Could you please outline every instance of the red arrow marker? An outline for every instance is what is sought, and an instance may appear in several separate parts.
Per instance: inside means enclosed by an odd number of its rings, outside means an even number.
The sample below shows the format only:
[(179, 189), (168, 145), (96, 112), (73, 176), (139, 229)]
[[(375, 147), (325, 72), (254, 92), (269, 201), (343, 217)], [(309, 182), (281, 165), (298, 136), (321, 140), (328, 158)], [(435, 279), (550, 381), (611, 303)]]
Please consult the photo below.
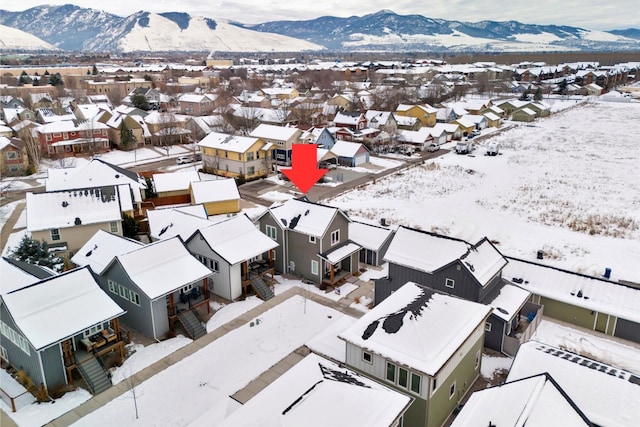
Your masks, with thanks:
[(328, 169), (318, 169), (317, 164), (317, 146), (314, 144), (292, 144), (292, 168), (288, 169), (280, 169), (302, 193), (306, 193), (323, 176), (327, 173)]

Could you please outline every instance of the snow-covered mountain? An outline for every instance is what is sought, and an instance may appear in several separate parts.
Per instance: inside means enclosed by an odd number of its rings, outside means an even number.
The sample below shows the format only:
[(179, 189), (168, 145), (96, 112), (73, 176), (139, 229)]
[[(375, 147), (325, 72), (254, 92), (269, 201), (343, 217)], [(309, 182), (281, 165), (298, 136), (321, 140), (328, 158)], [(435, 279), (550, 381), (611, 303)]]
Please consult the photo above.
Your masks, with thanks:
[(322, 45), (331, 50), (374, 51), (560, 51), (574, 50), (595, 51), (638, 49), (638, 39), (629, 36), (635, 34), (633, 28), (622, 33), (596, 31), (568, 26), (524, 24), (516, 21), (499, 22), (491, 21), (482, 21), (474, 23), (429, 18), (419, 15), (400, 15), (388, 10), (382, 10), (378, 12), (360, 17), (339, 18), (328, 16), (306, 21), (277, 21), (244, 27), (254, 30), (272, 32), (303, 39)]
[(386, 10), (360, 17), (339, 18), (328, 16), (306, 21), (275, 21), (251, 26), (238, 23), (175, 12), (157, 14), (141, 11), (126, 17), (122, 17), (98, 10), (69, 5), (57, 6), (45, 5), (18, 12), (0, 10), (0, 24), (23, 30), (65, 50), (102, 52), (163, 51), (290, 52), (328, 49), (339, 51), (480, 51), (490, 52), (513, 51), (613, 51), (637, 49), (640, 38), (638, 29), (605, 32), (567, 26), (525, 24), (514, 21), (503, 22), (483, 21), (473, 23), (429, 18), (419, 15), (402, 15)]
[(15, 51), (15, 50), (38, 51), (42, 50), (43, 51), (58, 50), (57, 47), (35, 36), (20, 30), (2, 25), (0, 25), (0, 51), (7, 50)]
[(98, 10), (83, 8), (73, 5), (62, 6), (40, 6), (21, 12), (0, 11), (0, 23), (14, 28), (18, 28), (35, 35), (65, 50), (102, 52), (113, 51), (120, 52), (143, 51), (222, 51), (245, 52), (266, 51), (290, 52), (323, 50), (323, 47), (310, 42), (281, 35), (254, 31), (222, 21), (176, 12), (157, 14), (142, 11), (126, 17), (122, 17)]

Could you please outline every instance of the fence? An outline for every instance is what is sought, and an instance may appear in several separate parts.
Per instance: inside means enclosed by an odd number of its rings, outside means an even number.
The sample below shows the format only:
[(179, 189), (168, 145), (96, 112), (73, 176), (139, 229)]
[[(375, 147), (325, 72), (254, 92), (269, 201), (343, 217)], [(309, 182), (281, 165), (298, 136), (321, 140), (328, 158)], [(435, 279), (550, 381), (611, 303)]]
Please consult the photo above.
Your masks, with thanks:
[[(19, 407), (26, 406), (27, 400), (30, 404), (34, 399), (30, 392), (26, 390), (18, 395), (12, 397), (4, 390), (0, 387), (0, 399), (12, 408), (12, 412), (16, 412)], [(23, 396), (28, 395), (27, 394), (33, 398), (30, 399), (19, 399)], [(26, 403), (20, 403), (24, 400)]]
[[(507, 336), (504, 337), (503, 344), (503, 352), (510, 356), (515, 356), (516, 353), (520, 345), (528, 341), (535, 332), (542, 319), (543, 313), (543, 307), (527, 302), (523, 308), (524, 313), (536, 312), (535, 317), (530, 322), (526, 329), (522, 333), (519, 338)], [(527, 319), (526, 315), (521, 317)]]

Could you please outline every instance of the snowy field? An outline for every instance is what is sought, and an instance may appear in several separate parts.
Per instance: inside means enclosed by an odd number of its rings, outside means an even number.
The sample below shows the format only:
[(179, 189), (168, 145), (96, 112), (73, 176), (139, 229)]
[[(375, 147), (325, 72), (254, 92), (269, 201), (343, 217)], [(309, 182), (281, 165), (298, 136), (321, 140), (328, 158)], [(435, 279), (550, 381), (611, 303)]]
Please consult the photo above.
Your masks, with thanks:
[(485, 148), (479, 145), (472, 156), (461, 156), (452, 152), (419, 166), (395, 174), (325, 202), (346, 209), (352, 218), (378, 222), (382, 217), (395, 226), (400, 224), (461, 238), (474, 243), (484, 236), (489, 237), (503, 254), (533, 260), (538, 250), (545, 250), (544, 263), (592, 275), (602, 275), (606, 267), (612, 268), (612, 278), (640, 282), (640, 182), (638, 168), (640, 157), (640, 104), (629, 104), (594, 102), (558, 113), (529, 125), (514, 127), (482, 142), (497, 141), (501, 145), (499, 157), (484, 156)]

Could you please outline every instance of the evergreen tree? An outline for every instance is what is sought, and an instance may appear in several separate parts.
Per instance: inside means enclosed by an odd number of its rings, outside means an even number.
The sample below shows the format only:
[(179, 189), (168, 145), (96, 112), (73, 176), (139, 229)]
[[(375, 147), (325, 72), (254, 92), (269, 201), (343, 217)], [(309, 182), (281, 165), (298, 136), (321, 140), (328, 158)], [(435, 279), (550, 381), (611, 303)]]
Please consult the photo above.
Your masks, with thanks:
[(55, 271), (62, 271), (64, 264), (63, 260), (55, 255), (54, 253), (49, 251), (48, 244), (44, 241), (39, 242), (26, 235), (25, 235), (18, 244), (19, 245), (10, 251), (9, 257), (16, 260), (51, 268)]
[(145, 96), (140, 94), (134, 94), (131, 98), (131, 102), (133, 106), (142, 110), (147, 111), (149, 110), (149, 105), (147, 100)]
[(98, 70), (96, 65), (94, 63), (92, 71), (92, 75), (96, 75), (98, 74)]
[(122, 146), (126, 149), (131, 148), (137, 141), (137, 140), (131, 129), (130, 130), (123, 119), (120, 129), (120, 138)]
[(543, 96), (541, 88), (537, 88), (537, 89), (534, 95), (534, 100), (537, 101), (541, 101), (543, 98)]
[(139, 225), (137, 221), (131, 216), (127, 214), (123, 214), (123, 235), (126, 237), (132, 238), (136, 237), (137, 233), (139, 229)]

